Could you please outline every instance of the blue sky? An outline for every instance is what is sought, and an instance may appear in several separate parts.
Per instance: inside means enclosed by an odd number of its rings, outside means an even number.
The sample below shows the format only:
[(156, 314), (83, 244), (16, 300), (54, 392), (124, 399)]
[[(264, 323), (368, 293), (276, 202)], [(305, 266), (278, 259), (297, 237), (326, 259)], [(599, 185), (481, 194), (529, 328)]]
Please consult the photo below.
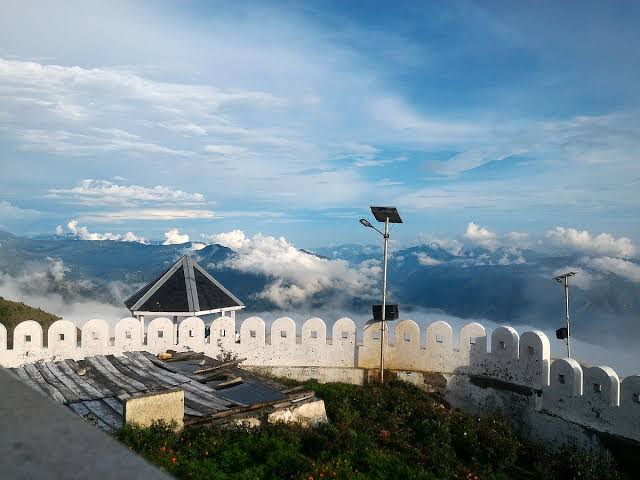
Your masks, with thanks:
[(4, 1), (0, 21), (0, 226), (17, 234), (53, 233), (59, 224), (65, 232), (83, 227), (89, 232), (159, 239), (172, 228), (194, 240), (237, 229), (250, 234), (282, 235), (304, 247), (376, 240), (356, 222), (372, 204), (396, 204), (407, 222), (393, 232), (401, 243), (411, 244), (426, 238), (460, 236), (471, 221), (504, 235), (511, 231), (541, 235), (558, 226), (639, 239), (640, 147), (640, 5), (636, 2), (407, 2), (106, 2), (52, 2)]

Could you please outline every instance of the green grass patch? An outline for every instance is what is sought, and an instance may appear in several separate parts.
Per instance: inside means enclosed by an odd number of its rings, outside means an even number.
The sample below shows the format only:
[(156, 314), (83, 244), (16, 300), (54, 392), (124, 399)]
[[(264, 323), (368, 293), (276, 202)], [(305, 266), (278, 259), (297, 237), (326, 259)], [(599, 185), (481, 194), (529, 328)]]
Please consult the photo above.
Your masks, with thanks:
[(447, 407), (435, 396), (424, 392), (404, 382), (393, 381), (384, 385), (374, 384), (362, 387), (343, 384), (321, 384), (311, 381), (304, 384), (324, 399), (330, 423), (308, 431), (292, 425), (268, 425), (252, 430), (219, 426), (190, 428), (176, 434), (166, 425), (158, 424), (146, 429), (127, 426), (117, 434), (118, 440), (180, 479), (449, 479), (509, 479), (513, 478), (602, 480), (623, 478), (615, 466), (601, 459), (569, 450), (554, 454), (520, 441), (505, 422), (498, 418), (484, 419), (468, 416)]

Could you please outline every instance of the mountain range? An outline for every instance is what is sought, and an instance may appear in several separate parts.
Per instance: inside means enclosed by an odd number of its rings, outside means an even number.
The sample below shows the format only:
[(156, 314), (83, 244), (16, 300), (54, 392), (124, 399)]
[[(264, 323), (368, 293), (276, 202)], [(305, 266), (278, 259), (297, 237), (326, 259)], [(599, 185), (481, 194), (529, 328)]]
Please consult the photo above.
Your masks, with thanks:
[[(335, 309), (335, 318), (351, 311), (365, 316), (379, 296), (379, 278), (382, 249), (378, 246), (348, 245), (296, 251), (298, 262), (294, 268), (310, 264), (309, 271), (288, 278), (288, 258), (282, 257), (280, 269), (252, 268), (258, 264), (242, 261), (248, 254), (217, 244), (205, 245), (191, 243), (168, 245), (115, 241), (87, 241), (70, 236), (27, 238), (0, 231), (0, 283), (15, 282), (31, 294), (57, 293), (70, 302), (88, 299), (119, 305), (122, 301), (184, 254), (189, 254), (246, 304), (248, 311), (260, 312), (284, 308), (267, 294), (276, 287), (290, 291), (302, 287), (295, 282), (313, 282), (321, 267), (334, 264), (340, 268), (338, 276), (354, 275), (350, 284), (359, 285), (352, 295), (345, 286), (319, 280), (310, 293), (296, 301), (296, 296), (289, 296), (288, 310), (314, 311), (328, 305)], [(565, 269), (576, 268), (578, 272), (571, 293), (571, 307), (575, 335), (583, 340), (596, 343), (632, 343), (640, 334), (640, 281), (611, 272), (591, 268), (582, 255), (553, 255), (528, 249), (467, 247), (451, 249), (435, 243), (392, 250), (389, 262), (389, 294), (391, 302), (400, 304), (401, 317), (410, 317), (413, 310), (440, 312), (463, 318), (485, 319), (498, 323), (529, 325), (546, 330), (562, 326), (564, 315), (563, 290), (552, 278)], [(629, 264), (637, 266), (637, 261), (631, 260)], [(368, 277), (368, 284), (359, 277)]]

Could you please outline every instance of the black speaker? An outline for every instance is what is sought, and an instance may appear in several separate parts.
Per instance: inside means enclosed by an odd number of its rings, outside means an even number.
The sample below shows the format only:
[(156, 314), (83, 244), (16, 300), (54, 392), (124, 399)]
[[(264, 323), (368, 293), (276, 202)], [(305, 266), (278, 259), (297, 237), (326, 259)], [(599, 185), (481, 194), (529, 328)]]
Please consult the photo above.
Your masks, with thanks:
[(557, 339), (566, 340), (568, 337), (568, 330), (566, 327), (562, 327), (562, 328), (556, 330), (556, 335)]
[[(398, 320), (399, 316), (398, 304), (387, 304), (385, 310), (385, 320)], [(382, 304), (372, 306), (373, 319), (376, 321), (382, 321)]]

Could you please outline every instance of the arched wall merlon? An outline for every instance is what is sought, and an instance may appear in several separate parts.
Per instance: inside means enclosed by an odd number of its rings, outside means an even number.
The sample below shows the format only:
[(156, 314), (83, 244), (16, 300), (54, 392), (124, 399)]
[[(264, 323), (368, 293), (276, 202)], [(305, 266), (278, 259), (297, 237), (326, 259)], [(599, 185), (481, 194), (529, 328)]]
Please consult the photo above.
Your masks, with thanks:
[(0, 351), (5, 351), (7, 348), (7, 340), (8, 336), (7, 335), (7, 331), (6, 327), (2, 324), (0, 324)]
[(212, 321), (209, 326), (209, 343), (221, 352), (224, 351), (229, 351), (235, 348), (235, 343), (236, 323), (233, 318), (225, 316), (220, 316)]
[(172, 321), (168, 318), (164, 317), (158, 317), (149, 322), (147, 329), (147, 346), (150, 351), (157, 354), (165, 351), (175, 346), (175, 328)]
[(325, 345), (327, 342), (327, 333), (326, 335), (327, 328), (325, 322), (321, 319), (317, 317), (312, 317), (305, 321), (302, 326), (301, 336), (302, 338), (302, 343), (308, 343), (312, 345)]
[(474, 359), (480, 360), (481, 356), (486, 355), (487, 351), (487, 333), (483, 326), (476, 322), (467, 323), (467, 324), (460, 329), (460, 343), (459, 350), (462, 359), (466, 360), (471, 364)]
[[(376, 322), (374, 323), (369, 323), (364, 325), (362, 337), (363, 338), (362, 345), (358, 347), (357, 358), (358, 356), (358, 366), (362, 368), (379, 368), (380, 362), (380, 346), (381, 342), (380, 335), (380, 322)], [(387, 343), (388, 335), (385, 335), (385, 343)]]
[(491, 353), (494, 357), (504, 359), (518, 359), (519, 349), (519, 335), (514, 328), (507, 326), (502, 326), (497, 328), (492, 332), (491, 339)]
[(424, 368), (424, 356), (421, 351), (420, 338), (420, 329), (416, 322), (412, 320), (402, 320), (395, 325), (395, 344), (387, 346), (389, 368), (412, 370), (419, 370)]
[(635, 375), (624, 378), (621, 385), (620, 400), (620, 405), (618, 414), (616, 431), (625, 436), (631, 437), (640, 441), (640, 376)]
[(110, 341), (109, 330), (108, 324), (103, 319), (91, 319), (84, 324), (81, 329), (81, 341), (82, 347), (87, 353), (87, 355), (95, 355), (105, 353)]
[(203, 320), (197, 317), (188, 317), (181, 321), (178, 327), (178, 339), (181, 346), (193, 351), (202, 351), (204, 347), (205, 327)]
[(559, 359), (552, 362), (550, 368), (550, 380), (548, 388), (544, 390), (546, 395), (547, 391), (554, 399), (575, 397), (583, 395), (583, 372), (581, 366), (576, 360), (569, 358)]
[(621, 384), (620, 397), (620, 406), (636, 413), (640, 417), (640, 375), (633, 375), (624, 378)]
[(240, 333), (241, 345), (243, 345), (250, 349), (261, 348), (265, 345), (266, 328), (264, 320), (259, 317), (252, 316), (246, 319), (240, 324)]
[(296, 344), (296, 324), (290, 317), (280, 317), (273, 322), (271, 328), (271, 346), (292, 346)]
[(15, 327), (13, 337), (13, 346), (14, 350), (19, 350), (28, 351), (39, 350), (43, 348), (43, 331), (41, 326), (38, 322), (31, 320), (23, 321)]
[(143, 344), (142, 339), (142, 333), (140, 320), (132, 317), (128, 317), (120, 320), (115, 327), (115, 345), (117, 349), (121, 349), (123, 351), (131, 351), (140, 350)]
[(342, 317), (335, 322), (332, 329), (332, 341), (335, 346), (339, 342), (350, 342), (355, 344), (356, 334), (357, 331), (356, 326), (352, 319), (347, 317)]
[(73, 351), (77, 346), (77, 328), (75, 324), (66, 320), (57, 320), (49, 328), (47, 334), (47, 348), (53, 353)]
[(428, 352), (433, 353), (444, 351), (448, 351), (453, 349), (453, 333), (452, 328), (446, 321), (436, 321), (427, 326), (426, 333), (426, 347)]
[(542, 331), (537, 330), (524, 332), (519, 340), (519, 360), (524, 383), (540, 388), (549, 385), (550, 375), (550, 343), (548, 338)]
[(586, 368), (584, 372), (584, 378), (583, 395), (592, 405), (605, 406), (618, 406), (620, 403), (620, 383), (618, 375), (610, 367), (604, 366), (593, 366), (595, 367)]

